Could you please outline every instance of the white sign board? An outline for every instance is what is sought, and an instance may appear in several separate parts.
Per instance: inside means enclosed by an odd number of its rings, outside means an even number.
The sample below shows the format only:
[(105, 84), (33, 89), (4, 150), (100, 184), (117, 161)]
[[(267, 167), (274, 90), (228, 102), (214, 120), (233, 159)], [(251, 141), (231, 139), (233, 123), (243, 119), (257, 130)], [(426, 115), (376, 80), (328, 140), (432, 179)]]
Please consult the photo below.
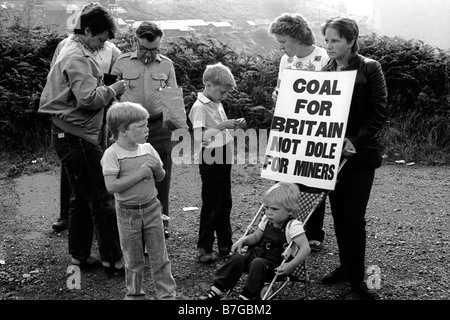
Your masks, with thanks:
[(357, 71), (325, 72), (320, 72), (286, 69), (283, 73), (265, 156), (261, 173), (261, 177), (277, 181), (297, 183), (312, 187), (328, 190), (334, 190), (346, 130), (347, 122)]

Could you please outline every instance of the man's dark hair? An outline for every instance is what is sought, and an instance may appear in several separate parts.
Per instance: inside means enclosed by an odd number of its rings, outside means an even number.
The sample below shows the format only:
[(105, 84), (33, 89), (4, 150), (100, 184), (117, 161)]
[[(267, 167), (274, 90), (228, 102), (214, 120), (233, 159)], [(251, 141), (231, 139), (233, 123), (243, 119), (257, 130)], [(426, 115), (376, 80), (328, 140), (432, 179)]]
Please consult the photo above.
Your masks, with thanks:
[(146, 41), (152, 42), (154, 41), (158, 38), (162, 38), (163, 36), (163, 32), (156, 24), (152, 22), (145, 21), (140, 24), (136, 30), (136, 35), (138, 38), (142, 38), (148, 40)]
[(117, 26), (115, 22), (114, 18), (106, 8), (98, 4), (89, 4), (83, 8), (74, 30), (74, 34), (84, 34), (87, 27), (91, 32), (92, 36), (94, 36), (105, 31), (109, 31), (109, 37), (110, 39), (114, 38), (117, 31)]

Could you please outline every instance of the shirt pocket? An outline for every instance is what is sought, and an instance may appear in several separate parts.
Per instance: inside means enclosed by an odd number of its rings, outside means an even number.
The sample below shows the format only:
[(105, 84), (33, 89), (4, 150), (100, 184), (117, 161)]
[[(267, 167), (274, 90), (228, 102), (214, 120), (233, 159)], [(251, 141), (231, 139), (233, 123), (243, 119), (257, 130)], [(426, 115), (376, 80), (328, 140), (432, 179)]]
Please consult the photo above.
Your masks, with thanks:
[(158, 90), (161, 88), (162, 88), (166, 87), (168, 78), (168, 75), (163, 73), (152, 73), (151, 75), (152, 83), (151, 85), (153, 90)]
[(123, 80), (126, 82), (127, 90), (128, 91), (134, 92), (139, 91), (140, 83), (140, 76), (139, 72), (133, 71), (125, 71), (123, 75)]

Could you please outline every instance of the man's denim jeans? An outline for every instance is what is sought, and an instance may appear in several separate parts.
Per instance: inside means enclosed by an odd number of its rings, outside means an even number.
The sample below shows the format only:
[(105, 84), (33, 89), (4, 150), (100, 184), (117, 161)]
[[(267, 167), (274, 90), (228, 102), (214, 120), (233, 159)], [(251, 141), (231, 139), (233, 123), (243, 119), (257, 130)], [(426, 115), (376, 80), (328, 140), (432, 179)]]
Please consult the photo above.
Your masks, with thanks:
[(171, 264), (168, 258), (164, 235), (160, 201), (155, 198), (149, 206), (141, 208), (129, 208), (116, 202), (116, 207), (119, 231), (125, 264), (125, 277), (127, 293), (125, 299), (145, 299), (145, 293), (143, 289), (144, 265), (145, 264), (143, 242), (145, 242), (151, 266), (152, 276), (156, 291), (156, 297), (160, 300), (175, 299), (176, 291), (176, 284), (171, 272)]
[(70, 201), (69, 224), (69, 252), (74, 258), (81, 260), (87, 259), (91, 254), (94, 230), (102, 261), (114, 263), (122, 257), (113, 196), (109, 194), (106, 188), (100, 162), (103, 152), (100, 146), (92, 144), (76, 136), (66, 133), (52, 134), (52, 144), (69, 178), (72, 194)]

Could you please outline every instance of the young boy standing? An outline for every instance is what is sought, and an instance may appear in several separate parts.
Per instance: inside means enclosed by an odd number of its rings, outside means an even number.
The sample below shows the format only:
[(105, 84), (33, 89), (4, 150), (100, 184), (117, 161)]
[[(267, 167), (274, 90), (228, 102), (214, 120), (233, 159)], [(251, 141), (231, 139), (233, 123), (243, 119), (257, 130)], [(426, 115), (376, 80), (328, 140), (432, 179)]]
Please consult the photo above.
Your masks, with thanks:
[(138, 104), (129, 102), (114, 103), (107, 112), (107, 125), (115, 141), (105, 152), (101, 161), (106, 187), (110, 193), (114, 193), (116, 205), (117, 220), (121, 245), (125, 263), (125, 276), (127, 293), (124, 299), (145, 299), (145, 293), (143, 289), (143, 278), (144, 258), (143, 241), (148, 251), (151, 265), (152, 276), (155, 286), (157, 299), (175, 299), (175, 282), (171, 272), (171, 264), (168, 258), (165, 242), (161, 212), (161, 205), (157, 197), (155, 182), (160, 181), (164, 178), (165, 174), (160, 157), (154, 148), (147, 141), (149, 131), (147, 124), (149, 115), (147, 110)]
[(201, 147), (199, 167), (202, 184), (202, 206), (200, 216), (199, 238), (197, 244), (199, 261), (203, 263), (209, 263), (214, 262), (213, 247), (216, 232), (219, 256), (228, 257), (232, 244), (232, 233), (230, 221), (230, 216), (232, 205), (231, 187), (232, 145), (232, 135), (228, 129), (236, 129), (246, 125), (245, 119), (228, 119), (222, 106), (221, 101), (227, 98), (229, 91), (237, 85), (229, 68), (220, 63), (212, 65), (208, 65), (203, 75), (204, 90), (198, 94), (197, 100), (192, 107), (189, 116), (194, 132), (194, 141), (196, 148)]
[[(233, 288), (245, 271), (248, 276), (241, 294), (240, 299), (249, 300), (258, 298), (265, 283), (269, 278), (274, 276), (274, 272), (278, 275), (288, 275), (310, 254), (310, 248), (302, 223), (293, 217), (294, 210), (298, 209), (300, 193), (298, 187), (291, 183), (280, 182), (268, 189), (263, 197), (264, 210), (265, 214), (262, 218), (255, 232), (240, 239), (233, 244), (232, 250), (239, 253), (234, 255), (215, 273), (213, 287), (199, 300), (219, 300), (224, 292)], [(282, 264), (282, 254), (290, 240), (295, 243), (294, 255), (293, 259)], [(241, 249), (245, 246), (251, 246), (247, 253), (242, 256)]]

